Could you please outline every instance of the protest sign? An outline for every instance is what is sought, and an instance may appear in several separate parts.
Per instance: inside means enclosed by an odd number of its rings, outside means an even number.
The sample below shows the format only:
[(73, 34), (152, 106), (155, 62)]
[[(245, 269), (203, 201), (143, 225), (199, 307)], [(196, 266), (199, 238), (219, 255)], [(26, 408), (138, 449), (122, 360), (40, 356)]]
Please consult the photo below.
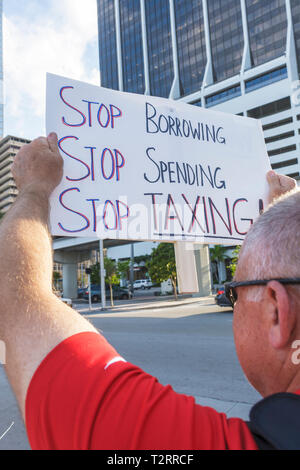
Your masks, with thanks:
[(266, 174), (270, 167), (260, 122), (256, 120), (204, 109), (177, 101), (110, 90), (54, 75), (47, 74), (47, 101), (46, 124), (48, 134), (54, 130), (58, 135), (60, 152), (64, 160), (64, 175), (61, 183), (51, 195), (51, 233), (58, 236), (97, 237), (104, 239), (120, 239), (170, 241), (183, 241), (203, 243), (241, 244), (252, 223), (258, 216), (266, 200), (267, 190)]

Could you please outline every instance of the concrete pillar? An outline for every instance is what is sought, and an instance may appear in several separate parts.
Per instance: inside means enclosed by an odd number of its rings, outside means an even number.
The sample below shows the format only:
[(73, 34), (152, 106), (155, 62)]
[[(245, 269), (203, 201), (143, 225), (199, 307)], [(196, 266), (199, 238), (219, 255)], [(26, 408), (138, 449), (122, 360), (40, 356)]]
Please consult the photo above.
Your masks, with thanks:
[(120, 14), (120, 9), (119, 0), (114, 0), (115, 14), (116, 36), (117, 55), (118, 73), (118, 79), (119, 91), (123, 91), (124, 88), (123, 83), (123, 74), (122, 53), (122, 44), (121, 35)]
[[(209, 19), (208, 6), (207, 0), (203, 0), (202, 4), (203, 6), (203, 16), (204, 20), (205, 38), (206, 50), (207, 62), (206, 67), (203, 79), (202, 89), (202, 93), (204, 93), (204, 88), (214, 83), (213, 68), (213, 63), (211, 47)], [(205, 103), (203, 99), (202, 106), (205, 107)]]
[(77, 280), (78, 272), (78, 264), (86, 260), (90, 259), (90, 251), (74, 252), (69, 252), (61, 250), (60, 251), (56, 250), (58, 251), (54, 251), (54, 261), (63, 265), (63, 297), (66, 298), (77, 299), (77, 288), (78, 278)]
[(140, 0), (141, 18), (142, 36), (143, 52), (144, 66), (145, 86), (145, 90), (144, 94), (146, 95), (150, 95), (150, 75), (149, 68), (148, 49), (147, 32), (146, 17), (146, 13), (145, 0)]
[(209, 249), (208, 245), (194, 245), (195, 250), (194, 253), (195, 257), (198, 282), (199, 296), (203, 297), (208, 296), (212, 294), (211, 272), (210, 265), (210, 260)]
[(178, 284), (179, 294), (198, 293), (198, 279), (197, 275), (196, 262), (194, 252), (194, 245), (191, 243), (179, 242), (174, 243), (176, 263)]
[(186, 293), (197, 295), (201, 297), (211, 295), (212, 292), (211, 287), (211, 277), (210, 262), (209, 249), (207, 245), (203, 245), (181, 242), (175, 242), (175, 252), (179, 293), (184, 294), (188, 294)]
[(77, 273), (78, 265), (74, 263), (66, 263), (64, 264), (63, 265), (63, 297), (66, 298), (76, 299), (77, 297)]
[(176, 21), (174, 0), (170, 0), (169, 4), (170, 6), (170, 18), (171, 38), (172, 44), (173, 62), (174, 78), (169, 97), (171, 99), (176, 99), (180, 98), (180, 81), (179, 66), (178, 53), (177, 42)]

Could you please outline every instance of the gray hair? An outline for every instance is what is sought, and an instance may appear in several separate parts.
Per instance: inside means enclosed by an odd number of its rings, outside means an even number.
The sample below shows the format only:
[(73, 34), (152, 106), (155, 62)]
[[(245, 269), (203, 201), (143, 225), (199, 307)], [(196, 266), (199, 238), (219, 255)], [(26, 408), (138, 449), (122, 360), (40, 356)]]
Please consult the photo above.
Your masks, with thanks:
[[(300, 189), (296, 188), (277, 199), (268, 208), (258, 219), (251, 228), (248, 233), (241, 250), (237, 270), (237, 276), (238, 280), (246, 280), (265, 279), (287, 277), (300, 277)], [(262, 292), (262, 288), (258, 288), (257, 293)], [(253, 298), (250, 300), (258, 300)]]

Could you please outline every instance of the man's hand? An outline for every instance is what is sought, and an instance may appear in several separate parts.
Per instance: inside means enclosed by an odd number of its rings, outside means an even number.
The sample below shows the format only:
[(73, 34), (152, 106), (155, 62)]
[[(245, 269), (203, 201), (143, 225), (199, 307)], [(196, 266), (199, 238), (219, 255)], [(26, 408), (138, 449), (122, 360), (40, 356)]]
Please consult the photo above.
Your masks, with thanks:
[(270, 186), (269, 191), (269, 195), (268, 199), (269, 205), (277, 198), (290, 191), (294, 189), (298, 185), (294, 179), (287, 176), (277, 174), (274, 170), (267, 172), (267, 180)]
[(17, 186), (20, 192), (28, 190), (32, 190), (41, 192), (47, 196), (49, 196), (61, 180), (63, 172), (63, 160), (59, 152), (57, 141), (57, 134), (51, 133), (47, 138), (41, 137), (22, 147), (17, 154), (12, 168), (12, 172)]

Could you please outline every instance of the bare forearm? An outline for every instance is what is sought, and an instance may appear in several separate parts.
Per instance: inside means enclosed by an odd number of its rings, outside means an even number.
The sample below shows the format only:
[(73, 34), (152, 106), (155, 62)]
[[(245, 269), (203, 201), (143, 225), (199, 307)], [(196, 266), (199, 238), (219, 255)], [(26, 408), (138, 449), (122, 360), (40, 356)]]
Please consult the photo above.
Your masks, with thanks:
[(28, 386), (34, 372), (44, 357), (58, 344), (69, 336), (84, 331), (96, 331), (91, 324), (84, 319), (76, 312), (65, 305), (52, 293), (52, 248), (48, 228), (48, 214), (49, 210), (48, 199), (43, 194), (32, 191), (25, 191), (18, 199), (0, 225), (0, 295), (2, 300), (0, 310), (0, 339), (6, 344), (6, 372), (20, 405), (21, 410), (25, 415), (25, 399)]
[(47, 138), (41, 137), (22, 147), (15, 158), (12, 170), (13, 175), (20, 193), (18, 199), (0, 224), (0, 340), (4, 342), (6, 347), (6, 372), (19, 404), (25, 418), (25, 398), (29, 384), (34, 373), (41, 362), (54, 347), (70, 336), (85, 331), (96, 331), (93, 326), (76, 312), (60, 301), (52, 292), (52, 274), (53, 266), (51, 241), (48, 228), (49, 204), (49, 196), (62, 179), (63, 165), (57, 143), (57, 135), (52, 133)]
[(0, 226), (0, 257), (1, 261), (0, 268), (0, 294), (2, 299), (5, 298), (10, 299), (17, 298), (23, 303), (25, 299), (36, 294), (36, 290), (51, 293), (52, 275), (52, 252), (51, 241), (48, 229), (48, 221), (49, 205), (48, 198), (41, 192), (28, 190), (24, 193), (20, 194), (15, 203), (3, 220)]

